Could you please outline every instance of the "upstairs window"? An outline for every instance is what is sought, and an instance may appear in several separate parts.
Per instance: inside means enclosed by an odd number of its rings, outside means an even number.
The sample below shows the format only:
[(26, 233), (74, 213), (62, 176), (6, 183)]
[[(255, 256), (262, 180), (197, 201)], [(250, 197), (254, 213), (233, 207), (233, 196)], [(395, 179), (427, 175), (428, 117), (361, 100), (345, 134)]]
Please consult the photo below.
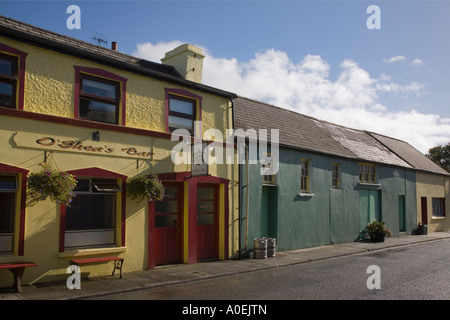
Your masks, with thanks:
[(310, 161), (305, 159), (302, 159), (301, 162), (301, 192), (308, 193), (309, 193), (310, 189), (309, 182), (309, 167)]
[(10, 108), (16, 108), (16, 98), (17, 82), (18, 78), (17, 73), (17, 59), (16, 57), (0, 54), (0, 106)]
[(189, 131), (192, 137), (194, 134), (194, 122), (196, 119), (196, 111), (195, 113), (196, 105), (196, 101), (191, 99), (181, 97), (172, 95), (169, 95), (169, 110), (168, 119), (169, 131), (172, 132), (177, 129), (185, 129)]
[(340, 165), (338, 164), (332, 164), (332, 188), (337, 189), (341, 188), (340, 187)]
[(375, 165), (371, 164), (360, 164), (359, 167), (359, 177), (360, 183), (376, 184), (376, 169)]
[(99, 78), (86, 75), (81, 75), (79, 106), (79, 118), (83, 119), (114, 124), (118, 124), (120, 96), (119, 83)]

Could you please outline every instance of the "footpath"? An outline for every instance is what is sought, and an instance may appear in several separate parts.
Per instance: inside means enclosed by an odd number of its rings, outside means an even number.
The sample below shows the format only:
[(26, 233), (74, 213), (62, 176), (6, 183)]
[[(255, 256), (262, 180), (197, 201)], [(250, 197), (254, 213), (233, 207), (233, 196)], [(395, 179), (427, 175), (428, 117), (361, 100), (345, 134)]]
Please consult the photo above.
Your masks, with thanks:
[(21, 293), (15, 292), (8, 288), (0, 288), (0, 300), (68, 300), (101, 297), (110, 294), (128, 292), (190, 282), (270, 269), (297, 264), (339, 257), (404, 246), (417, 245), (432, 241), (439, 241), (450, 238), (450, 232), (435, 232), (425, 235), (411, 235), (398, 237), (386, 238), (385, 242), (376, 243), (366, 242), (355, 242), (324, 246), (290, 251), (276, 252), (274, 257), (262, 259), (249, 258), (220, 261), (199, 262), (191, 265), (181, 264), (157, 267), (156, 269), (138, 272), (124, 273), (122, 280), (118, 275), (101, 277), (81, 278), (81, 289), (69, 290), (66, 286), (66, 282), (62, 281), (50, 283), (23, 284)]

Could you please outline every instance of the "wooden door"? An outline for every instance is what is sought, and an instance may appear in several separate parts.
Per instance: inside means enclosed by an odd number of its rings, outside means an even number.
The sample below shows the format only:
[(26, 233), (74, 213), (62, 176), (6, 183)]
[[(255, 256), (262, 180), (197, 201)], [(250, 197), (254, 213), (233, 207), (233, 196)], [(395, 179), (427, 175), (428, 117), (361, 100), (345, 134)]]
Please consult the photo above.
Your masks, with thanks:
[(155, 203), (155, 213), (154, 217), (155, 233), (155, 265), (177, 263), (181, 262), (181, 238), (182, 223), (181, 218), (182, 199), (181, 194), (181, 185), (178, 183), (166, 183), (164, 185), (166, 189), (164, 199)]
[(210, 184), (199, 184), (197, 190), (197, 208), (196, 217), (197, 239), (197, 260), (214, 259), (218, 257), (218, 241), (217, 239), (218, 235), (217, 210), (218, 212), (217, 195), (218, 189), (216, 185)]

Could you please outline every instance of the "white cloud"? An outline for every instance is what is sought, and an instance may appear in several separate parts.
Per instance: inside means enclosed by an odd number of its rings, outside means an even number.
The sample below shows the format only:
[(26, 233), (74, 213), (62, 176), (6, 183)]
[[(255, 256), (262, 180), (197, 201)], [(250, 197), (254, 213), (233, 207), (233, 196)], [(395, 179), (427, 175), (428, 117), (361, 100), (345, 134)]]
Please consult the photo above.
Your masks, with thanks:
[(406, 60), (407, 58), (405, 56), (399, 55), (397, 56), (395, 56), (388, 59), (383, 59), (383, 62), (388, 63), (392, 63)]
[[(407, 141), (424, 154), (435, 145), (448, 143), (450, 139), (450, 119), (443, 118), (438, 115), (421, 113), (415, 110), (407, 111), (391, 110), (379, 97), (379, 93), (399, 93), (418, 96), (429, 92), (428, 85), (418, 82), (406, 84), (395, 83), (389, 75), (382, 74), (378, 77), (373, 77), (355, 61), (347, 59), (340, 63), (338, 77), (334, 80), (330, 79), (330, 64), (318, 55), (307, 55), (299, 62), (293, 62), (285, 52), (273, 49), (258, 52), (248, 61), (239, 61), (235, 58), (218, 58), (209, 53), (207, 48), (201, 48), (205, 54), (203, 73), (203, 83), (215, 87), (237, 93), (238, 95), (265, 102), (327, 121), (357, 129), (362, 129), (375, 132)], [(154, 44), (149, 43), (138, 45), (134, 55), (157, 62), (170, 50), (183, 43), (179, 41)], [(399, 55), (395, 60), (400, 61)]]
[(419, 66), (423, 64), (423, 61), (420, 59), (413, 59), (411, 63), (416, 66)]

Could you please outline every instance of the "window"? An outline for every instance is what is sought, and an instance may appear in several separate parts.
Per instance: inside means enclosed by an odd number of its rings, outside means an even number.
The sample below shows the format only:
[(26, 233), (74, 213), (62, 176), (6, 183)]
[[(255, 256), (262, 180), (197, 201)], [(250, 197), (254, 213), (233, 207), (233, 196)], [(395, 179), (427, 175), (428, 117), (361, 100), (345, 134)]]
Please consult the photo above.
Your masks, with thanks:
[(306, 192), (307, 194), (310, 190), (309, 189), (309, 162), (311, 161), (302, 159), (301, 162), (301, 192)]
[(360, 164), (359, 167), (359, 179), (361, 183), (365, 183), (374, 184), (376, 183), (376, 169), (375, 165), (371, 164)]
[(263, 185), (276, 185), (276, 175), (270, 173), (273, 173), (271, 153), (265, 153), (264, 156), (264, 161), (262, 165), (261, 173), (263, 177)]
[(202, 97), (183, 89), (165, 88), (165, 105), (166, 127), (166, 132), (170, 133), (177, 129), (186, 129), (192, 137), (197, 133), (201, 138), (202, 134), (201, 122), (202, 118)]
[(169, 110), (168, 121), (169, 131), (171, 132), (177, 129), (185, 129), (189, 131), (192, 137), (194, 133), (194, 122), (196, 119), (196, 114), (195, 110), (196, 108), (196, 104), (195, 100), (169, 95)]
[(75, 71), (74, 102), (74, 118), (79, 119), (83, 119), (112, 124), (126, 125), (126, 87), (127, 79), (113, 73), (101, 69), (77, 66), (74, 66)]
[(332, 188), (339, 189), (340, 187), (340, 165), (338, 164), (332, 164)]
[(79, 118), (95, 121), (116, 124), (118, 124), (120, 95), (119, 90), (119, 83), (102, 79), (86, 75), (82, 75), (81, 78), (79, 105)]
[(73, 200), (71, 206), (66, 208), (65, 243), (65, 248), (88, 247), (110, 247), (115, 245), (116, 216), (117, 192), (121, 190), (117, 183), (116, 179), (92, 178), (80, 178), (74, 191), (76, 196)]
[(9, 253), (13, 251), (14, 237), (14, 224), (16, 208), (16, 204), (17, 182), (15, 175), (0, 175), (0, 253)]
[(16, 102), (17, 76), (17, 58), (8, 55), (0, 54), (0, 106), (5, 107), (12, 108), (16, 108)]
[(445, 198), (432, 198), (432, 203), (433, 217), (438, 217), (443, 218), (441, 217), (446, 217), (445, 202)]

